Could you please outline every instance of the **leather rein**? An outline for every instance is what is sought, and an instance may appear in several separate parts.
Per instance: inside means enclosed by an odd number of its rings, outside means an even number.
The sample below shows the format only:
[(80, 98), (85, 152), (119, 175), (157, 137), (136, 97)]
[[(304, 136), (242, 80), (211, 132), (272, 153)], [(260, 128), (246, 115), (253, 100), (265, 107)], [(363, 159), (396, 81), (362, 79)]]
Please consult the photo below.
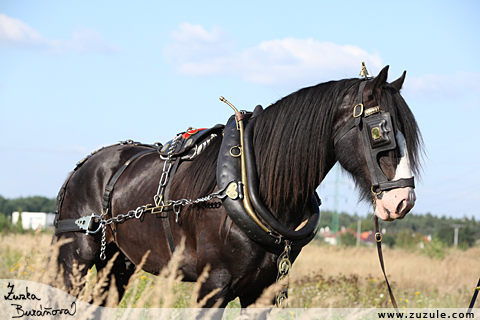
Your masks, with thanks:
[(380, 265), (385, 279), (393, 307), (398, 311), (397, 304), (386, 274), (384, 261), (381, 243), (382, 239), (382, 233), (380, 232), (378, 218), (375, 214), (376, 204), (377, 198), (382, 192), (397, 188), (411, 187), (415, 189), (414, 177), (398, 179), (394, 181), (390, 181), (383, 172), (377, 161), (378, 153), (393, 150), (397, 147), (394, 128), (391, 117), (389, 113), (381, 110), (380, 106), (373, 107), (365, 110), (363, 102), (364, 89), (368, 82), (368, 78), (361, 82), (358, 93), (357, 103), (353, 108), (353, 116), (334, 137), (334, 144), (335, 146), (348, 132), (357, 127), (360, 132), (364, 151), (372, 185), (370, 190), (373, 194), (373, 211), (375, 231), (375, 238)]

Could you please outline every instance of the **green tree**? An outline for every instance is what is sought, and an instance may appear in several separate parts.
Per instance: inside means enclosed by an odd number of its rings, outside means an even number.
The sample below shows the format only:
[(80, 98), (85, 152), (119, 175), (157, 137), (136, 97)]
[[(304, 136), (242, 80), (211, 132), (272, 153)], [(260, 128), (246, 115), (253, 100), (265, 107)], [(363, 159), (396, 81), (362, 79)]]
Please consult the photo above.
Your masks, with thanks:
[(419, 244), (424, 242), (423, 238), (423, 234), (422, 234), (411, 229), (404, 229), (399, 232), (396, 236), (395, 244), (396, 246), (404, 249), (413, 250), (417, 248), (418, 248)]
[(19, 233), (23, 234), (24, 232), (22, 218), (22, 211), (19, 211), (19, 215), (16, 225), (15, 230), (18, 234)]
[(389, 248), (393, 248), (395, 245), (396, 241), (395, 236), (391, 233), (386, 233), (382, 235), (382, 244), (383, 244), (389, 247)]
[(9, 217), (2, 213), (0, 213), (0, 232), (3, 234), (8, 233), (13, 231), (13, 227), (10, 219), (9, 218)]
[(356, 244), (356, 238), (352, 233), (348, 232), (344, 232), (339, 235), (340, 240), (340, 244), (344, 246), (355, 246)]

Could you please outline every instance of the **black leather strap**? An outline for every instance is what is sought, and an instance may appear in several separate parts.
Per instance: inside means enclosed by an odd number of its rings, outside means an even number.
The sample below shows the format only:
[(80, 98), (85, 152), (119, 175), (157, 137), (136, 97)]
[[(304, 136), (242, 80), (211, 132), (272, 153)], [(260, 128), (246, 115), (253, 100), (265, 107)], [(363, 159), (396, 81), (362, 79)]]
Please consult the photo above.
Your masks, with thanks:
[(110, 207), (111, 197), (116, 183), (119, 178), (131, 163), (135, 160), (144, 155), (148, 153), (155, 152), (159, 149), (149, 149), (138, 153), (131, 157), (115, 174), (111, 179), (109, 183), (105, 188), (102, 205), (104, 211), (102, 212), (107, 212), (107, 209)]
[(379, 183), (379, 189), (383, 191), (387, 191), (396, 188), (401, 188), (410, 187), (415, 188), (414, 177), (410, 177), (412, 178), (404, 178), (392, 181), (382, 182)]
[(77, 220), (75, 219), (66, 219), (62, 220), (58, 220), (57, 222), (57, 225), (55, 231), (55, 235), (65, 232), (71, 232), (82, 231), (75, 222)]
[(356, 119), (358, 118), (351, 118), (344, 126), (341, 130), (334, 135), (334, 145), (335, 145), (351, 130), (356, 127)]
[[(152, 149), (148, 149), (136, 154), (127, 161), (116, 173), (112, 178), (109, 183), (105, 188), (102, 205), (105, 213), (110, 206), (111, 199), (112, 193), (114, 189), (115, 184), (121, 175), (132, 162), (142, 156), (148, 153), (153, 152), (158, 150), (154, 148)], [(63, 200), (67, 182), (70, 180), (71, 174), (60, 191), (57, 201), (57, 217), (56, 224), (55, 235), (65, 232), (73, 232), (86, 231), (78, 227), (75, 222), (78, 219), (59, 219), (61, 206)]]
[(375, 233), (375, 241), (376, 239), (378, 255), (381, 267), (388, 289), (390, 298), (393, 306), (396, 310), (398, 312), (399, 312), (395, 298), (387, 277), (384, 265), (384, 261), (383, 256), (381, 244), (382, 236), (379, 230), (378, 216), (374, 215)]
[[(170, 217), (169, 213), (173, 211), (167, 209), (166, 213), (167, 213), (165, 217), (163, 217), (163, 224), (165, 231), (168, 243), (170, 248), (171, 254), (173, 254), (175, 250), (175, 245), (172, 232), (171, 229), (170, 221)], [(164, 193), (164, 201), (167, 201), (169, 198), (169, 194), (171, 186), (171, 182), (180, 162), (180, 157), (177, 157), (170, 172), (168, 179), (169, 182), (166, 187)]]
[(477, 285), (478, 286), (474, 289), (474, 293), (473, 295), (467, 312), (470, 314), (475, 304), (478, 294), (480, 287), (480, 280), (479, 278)]
[[(363, 81), (360, 83), (357, 100), (357, 105), (353, 108), (353, 112), (352, 117), (344, 126), (341, 130), (334, 135), (334, 145), (340, 140), (352, 129), (358, 126), (360, 123), (364, 113), (363, 100), (363, 91), (368, 81)], [(361, 108), (359, 107), (361, 104)]]
[[(354, 108), (354, 114), (353, 114), (355, 121), (355, 126), (357, 126), (359, 125), (364, 113), (363, 98), (363, 92), (368, 80), (364, 80), (366, 81), (362, 81), (359, 87), (358, 97), (357, 100), (357, 104)], [(357, 111), (357, 106), (361, 106), (360, 111)]]

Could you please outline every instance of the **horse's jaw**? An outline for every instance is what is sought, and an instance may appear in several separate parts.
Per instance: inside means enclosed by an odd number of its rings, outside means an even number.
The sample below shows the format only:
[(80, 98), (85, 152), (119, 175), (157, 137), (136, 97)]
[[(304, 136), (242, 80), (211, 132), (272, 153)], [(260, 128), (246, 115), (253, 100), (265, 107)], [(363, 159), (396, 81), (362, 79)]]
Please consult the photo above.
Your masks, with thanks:
[(396, 219), (403, 219), (408, 212), (413, 208), (416, 200), (415, 192), (413, 188), (409, 187), (399, 188), (388, 191), (383, 192), (381, 197), (377, 197), (376, 204), (375, 215), (379, 218), (385, 221), (392, 221)]

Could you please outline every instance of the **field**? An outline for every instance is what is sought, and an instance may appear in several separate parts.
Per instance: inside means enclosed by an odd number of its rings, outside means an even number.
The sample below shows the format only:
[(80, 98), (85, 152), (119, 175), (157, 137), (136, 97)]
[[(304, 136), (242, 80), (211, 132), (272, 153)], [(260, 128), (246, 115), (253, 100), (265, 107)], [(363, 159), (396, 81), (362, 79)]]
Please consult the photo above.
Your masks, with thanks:
[[(296, 308), (313, 307), (319, 308), (332, 307), (339, 308), (362, 307), (390, 307), (390, 300), (375, 248), (371, 247), (334, 247), (312, 243), (304, 249), (295, 263), (289, 281), (289, 298), (288, 306)], [(384, 250), (386, 269), (399, 307), (416, 308), (466, 308), (480, 274), (480, 248), (473, 248), (465, 251), (449, 249), (442, 255), (430, 257), (420, 250), (408, 251), (388, 249)], [(35, 234), (10, 234), (1, 236), (0, 257), (0, 279), (21, 279), (44, 283), (58, 273), (51, 266), (45, 269), (46, 257), (52, 236), (50, 232)], [(197, 284), (180, 283), (174, 260), (169, 269), (157, 277), (140, 271), (132, 278), (127, 292), (119, 307), (196, 307), (202, 305), (196, 303)], [(85, 300), (99, 301), (101, 284), (95, 280), (95, 269), (89, 271), (86, 278), (87, 287), (81, 293), (81, 297)], [(258, 306), (265, 306), (272, 296), (272, 290), (265, 300), (259, 301)], [(229, 304), (229, 308), (239, 307), (238, 301), (234, 301)]]

